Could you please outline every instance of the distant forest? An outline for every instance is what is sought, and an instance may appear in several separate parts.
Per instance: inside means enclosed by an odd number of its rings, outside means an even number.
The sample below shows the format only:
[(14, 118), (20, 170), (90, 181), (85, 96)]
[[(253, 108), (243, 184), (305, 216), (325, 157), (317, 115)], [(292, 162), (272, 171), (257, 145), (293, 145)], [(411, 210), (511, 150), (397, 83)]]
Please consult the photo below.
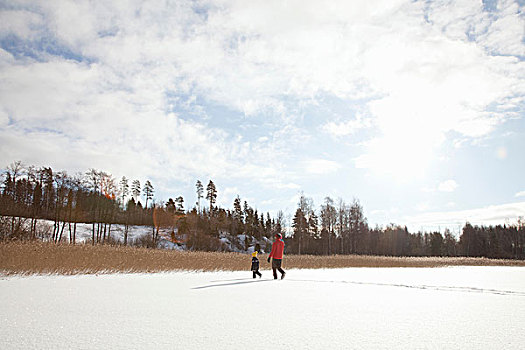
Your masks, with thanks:
[[(263, 241), (263, 237), (271, 239), (276, 232), (285, 232), (286, 254), (312, 254), (317, 255), (352, 254), (398, 256), (458, 256), (515, 259), (525, 259), (525, 224), (520, 221), (515, 225), (476, 226), (466, 223), (458, 240), (450, 231), (409, 233), (406, 227), (391, 224), (386, 227), (369, 227), (360, 202), (355, 199), (350, 203), (326, 197), (319, 209), (314, 207), (312, 199), (301, 194), (293, 219), (287, 225), (282, 211), (278, 212), (276, 217), (259, 212), (237, 196), (230, 210), (216, 206), (218, 191), (211, 179), (205, 187), (201, 181), (196, 181), (195, 194), (196, 202), (186, 209), (184, 197), (175, 195), (166, 202), (155, 201), (155, 188), (149, 180), (143, 183), (123, 177), (119, 181), (106, 172), (91, 169), (84, 174), (70, 175), (63, 171), (55, 172), (49, 167), (23, 166), (22, 162), (14, 162), (3, 171), (0, 204), (0, 240), (39, 240), (76, 243), (76, 228), (78, 223), (92, 224), (91, 244), (135, 244), (156, 247), (161, 229), (170, 229), (172, 241), (185, 242), (187, 249), (212, 251), (221, 249), (220, 235), (226, 233), (235, 236), (246, 234), (245, 248)], [(131, 225), (151, 226), (151, 236), (138, 242), (128, 242), (127, 231)], [(114, 224), (124, 225), (124, 240), (117, 240), (110, 234)], [(50, 232), (40, 232), (37, 224), (39, 220), (51, 220), (54, 224)]]

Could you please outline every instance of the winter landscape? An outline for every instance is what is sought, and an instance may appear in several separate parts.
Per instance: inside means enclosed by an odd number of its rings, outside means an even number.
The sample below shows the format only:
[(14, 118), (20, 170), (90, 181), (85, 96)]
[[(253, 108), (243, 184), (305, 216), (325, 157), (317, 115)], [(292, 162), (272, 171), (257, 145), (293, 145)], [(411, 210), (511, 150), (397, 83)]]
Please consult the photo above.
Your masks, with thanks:
[(179, 272), (152, 274), (128, 274), (61, 276), (8, 277), (0, 278), (0, 296), (3, 302), (0, 308), (0, 337), (3, 349), (105, 349), (269, 349), (422, 349), (521, 349), (525, 341), (525, 269), (520, 267), (451, 267), (430, 269), (424, 268), (356, 268), (325, 270), (289, 270), (284, 280), (272, 280), (266, 268), (261, 279), (252, 279), (249, 271), (235, 272)]
[(0, 349), (525, 349), (525, 7), (525, 0), (168, 0), (162, 1), (0, 0)]

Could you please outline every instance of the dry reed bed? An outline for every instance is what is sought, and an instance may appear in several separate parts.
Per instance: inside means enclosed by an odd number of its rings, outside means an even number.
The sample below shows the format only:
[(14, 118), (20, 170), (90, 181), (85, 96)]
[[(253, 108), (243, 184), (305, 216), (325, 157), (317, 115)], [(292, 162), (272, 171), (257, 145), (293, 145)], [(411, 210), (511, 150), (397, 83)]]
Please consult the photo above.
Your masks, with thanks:
[[(15, 243), (0, 243), (0, 274), (6, 275), (19, 274), (85, 274), (123, 272), (127, 273), (175, 271), (234, 271), (249, 270), (251, 261), (250, 255), (238, 253), (208, 252), (185, 252), (116, 246), (101, 245), (97, 246), (85, 245), (58, 245), (46, 243), (39, 243), (17, 242)], [(364, 256), (352, 255), (346, 256), (340, 255), (326, 256), (286, 255), (283, 264), (285, 268), (311, 269), (357, 267), (432, 267), (455, 266), (525, 266), (525, 261), (509, 260), (498, 260), (482, 258), (401, 257)], [(270, 269), (270, 265), (266, 261), (267, 255), (260, 256), (262, 270)]]

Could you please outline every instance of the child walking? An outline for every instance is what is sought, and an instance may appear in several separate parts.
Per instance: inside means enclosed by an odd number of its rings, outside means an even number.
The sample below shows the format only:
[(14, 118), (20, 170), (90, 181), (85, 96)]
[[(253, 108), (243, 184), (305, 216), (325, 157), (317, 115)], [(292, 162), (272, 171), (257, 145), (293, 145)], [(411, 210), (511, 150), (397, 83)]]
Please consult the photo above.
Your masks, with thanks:
[(253, 278), (255, 279), (257, 274), (261, 279), (262, 275), (259, 271), (259, 261), (257, 257), (257, 251), (254, 251), (252, 254), (252, 259), (251, 270), (253, 273)]

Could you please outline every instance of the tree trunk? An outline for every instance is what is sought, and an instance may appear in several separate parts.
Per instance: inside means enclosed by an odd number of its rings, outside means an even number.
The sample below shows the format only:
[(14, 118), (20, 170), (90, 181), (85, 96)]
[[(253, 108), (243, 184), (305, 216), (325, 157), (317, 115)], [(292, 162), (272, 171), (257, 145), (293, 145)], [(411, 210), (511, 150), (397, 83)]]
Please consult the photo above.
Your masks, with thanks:
[(20, 233), (20, 238), (22, 238), (22, 234), (21, 236), (22, 230), (22, 218), (23, 217), (19, 216), (18, 221), (17, 229), (16, 231)]
[(30, 234), (29, 239), (32, 240), (33, 240), (33, 226), (34, 220), (35, 220), (33, 216), (31, 216), (30, 227)]
[(108, 241), (110, 241), (111, 227), (112, 223), (111, 225), (111, 221), (109, 224), (107, 237)]
[(97, 222), (97, 243), (100, 243), (101, 235), (102, 232), (101, 223)]
[(65, 220), (62, 225), (62, 228), (61, 228), (59, 237), (57, 243), (61, 241), (65, 226), (66, 222)]
[(59, 224), (56, 219), (55, 217), (55, 219), (53, 229), (53, 233), (52, 238), (53, 242), (56, 242), (56, 239), (58, 235), (59, 229)]
[(76, 241), (76, 230), (77, 224), (75, 221), (74, 225), (73, 234), (73, 245), (75, 245)]
[(36, 239), (37, 228), (37, 224), (38, 220), (35, 216), (33, 223), (32, 221), (32, 229), (31, 227), (33, 238)]
[(128, 245), (127, 244), (128, 234), (128, 228), (129, 226), (126, 222), (124, 229), (124, 246)]

